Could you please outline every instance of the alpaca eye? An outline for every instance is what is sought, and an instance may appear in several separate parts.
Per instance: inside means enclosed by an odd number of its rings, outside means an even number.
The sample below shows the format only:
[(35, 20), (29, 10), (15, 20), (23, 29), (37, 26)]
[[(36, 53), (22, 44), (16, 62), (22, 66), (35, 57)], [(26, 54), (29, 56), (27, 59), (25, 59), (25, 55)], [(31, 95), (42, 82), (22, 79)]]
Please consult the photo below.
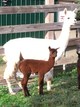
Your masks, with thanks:
[(67, 18), (70, 19), (70, 17)]

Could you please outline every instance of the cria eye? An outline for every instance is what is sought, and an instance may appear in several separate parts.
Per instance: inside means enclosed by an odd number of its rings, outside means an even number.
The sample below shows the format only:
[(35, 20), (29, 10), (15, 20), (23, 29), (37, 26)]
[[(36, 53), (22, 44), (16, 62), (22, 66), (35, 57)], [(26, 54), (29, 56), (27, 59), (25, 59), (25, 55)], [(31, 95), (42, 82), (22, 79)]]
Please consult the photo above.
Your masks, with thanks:
[(67, 18), (70, 19), (70, 17)]

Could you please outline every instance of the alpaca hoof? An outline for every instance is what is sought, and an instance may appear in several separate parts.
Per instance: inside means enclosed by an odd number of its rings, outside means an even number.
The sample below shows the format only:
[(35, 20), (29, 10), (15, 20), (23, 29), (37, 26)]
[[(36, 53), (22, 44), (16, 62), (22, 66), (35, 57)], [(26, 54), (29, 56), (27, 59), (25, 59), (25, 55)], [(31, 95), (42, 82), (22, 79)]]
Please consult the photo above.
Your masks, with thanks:
[(27, 94), (28, 97), (32, 95), (28, 94)]
[(43, 91), (42, 93), (39, 93), (39, 95), (44, 95)]
[(27, 97), (32, 96), (30, 94), (28, 95), (24, 95), (24, 97)]
[(32, 96), (30, 94), (27, 96)]
[(24, 97), (28, 97), (32, 95), (29, 94), (24, 94)]
[(17, 93), (13, 92), (10, 92), (11, 95), (15, 95)]
[(47, 91), (51, 91), (51, 87), (47, 87)]
[(80, 86), (77, 88), (80, 89)]
[(51, 91), (51, 88), (47, 88), (47, 91)]
[(39, 95), (41, 96), (45, 94), (43, 94), (43, 93)]

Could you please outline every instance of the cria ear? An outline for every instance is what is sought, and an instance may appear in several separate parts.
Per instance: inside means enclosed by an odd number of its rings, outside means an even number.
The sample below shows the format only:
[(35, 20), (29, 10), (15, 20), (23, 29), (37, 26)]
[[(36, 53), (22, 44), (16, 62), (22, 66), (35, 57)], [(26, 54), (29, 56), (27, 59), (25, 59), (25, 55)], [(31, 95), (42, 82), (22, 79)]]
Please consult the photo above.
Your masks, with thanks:
[(59, 48), (56, 48), (57, 51), (60, 47), (57, 47)]
[(51, 50), (51, 47), (49, 45), (49, 50)]
[(66, 16), (67, 12), (67, 8), (64, 9), (64, 13)]

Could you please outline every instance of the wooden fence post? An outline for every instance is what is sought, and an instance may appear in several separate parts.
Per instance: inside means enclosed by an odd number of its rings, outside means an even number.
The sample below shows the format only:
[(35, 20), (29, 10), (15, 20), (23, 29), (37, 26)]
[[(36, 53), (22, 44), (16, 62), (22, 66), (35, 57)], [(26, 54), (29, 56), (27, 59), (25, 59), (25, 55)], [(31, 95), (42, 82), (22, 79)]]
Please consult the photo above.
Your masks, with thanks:
[(80, 37), (80, 28), (77, 28), (77, 37)]
[[(54, 21), (54, 13), (45, 13), (45, 23), (53, 23)], [(54, 39), (55, 35), (54, 31), (47, 31), (45, 36), (46, 40), (47, 38), (50, 39)], [(45, 5), (53, 5), (54, 4), (54, 0), (45, 0)]]

